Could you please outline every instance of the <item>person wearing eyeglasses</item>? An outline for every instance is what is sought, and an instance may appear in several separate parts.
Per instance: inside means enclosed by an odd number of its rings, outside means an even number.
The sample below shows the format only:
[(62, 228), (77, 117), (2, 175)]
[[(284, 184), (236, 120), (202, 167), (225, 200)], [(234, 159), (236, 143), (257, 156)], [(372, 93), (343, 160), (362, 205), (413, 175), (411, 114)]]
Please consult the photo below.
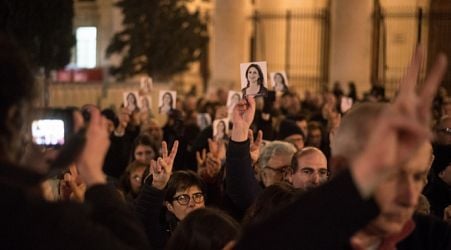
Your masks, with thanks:
[(135, 202), (135, 211), (145, 227), (146, 233), (152, 248), (150, 249), (164, 249), (168, 240), (180, 221), (182, 221), (188, 214), (197, 209), (205, 207), (205, 198), (206, 188), (204, 183), (200, 177), (194, 172), (189, 170), (183, 170), (172, 172), (174, 161), (177, 151), (178, 145), (178, 141), (175, 142), (169, 155), (167, 145), (163, 140), (162, 147), (162, 156), (156, 160), (151, 160), (150, 167), (150, 174), (145, 178), (142, 190)]
[(292, 157), (296, 151), (295, 147), (291, 144), (287, 142), (277, 141), (273, 141), (264, 146), (261, 152), (260, 156), (257, 163), (259, 170), (259, 176), (262, 183), (265, 188), (276, 183), (285, 181), (287, 177), (290, 170), (291, 161)]
[(314, 147), (306, 147), (296, 153), (293, 157), (291, 167), (291, 173), (288, 178), (295, 188), (299, 188), (303, 190), (308, 190), (312, 188), (317, 187), (327, 181), (328, 177), (327, 160), (325, 156), (322, 151)]
[(147, 168), (147, 164), (139, 161), (135, 160), (127, 166), (123, 174), (119, 180), (119, 185), (120, 189), (124, 194), (125, 198), (128, 202), (132, 203), (133, 201), (138, 195), (142, 185), (142, 178), (146, 168)]

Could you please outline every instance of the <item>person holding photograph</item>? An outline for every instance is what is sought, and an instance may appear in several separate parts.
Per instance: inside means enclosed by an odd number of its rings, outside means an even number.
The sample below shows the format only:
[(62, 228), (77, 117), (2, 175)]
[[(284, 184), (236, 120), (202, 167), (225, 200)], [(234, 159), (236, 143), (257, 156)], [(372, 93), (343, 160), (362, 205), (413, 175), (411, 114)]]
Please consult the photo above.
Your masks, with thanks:
[(288, 91), (288, 88), (284, 77), (282, 73), (278, 72), (276, 73), (275, 73), (273, 78), (274, 84), (274, 90), (278, 92), (283, 92), (283, 93)]
[(170, 92), (167, 92), (163, 94), (161, 100), (161, 104), (159, 108), (159, 113), (167, 113), (173, 109), (173, 105), (174, 101), (172, 96)]
[(264, 76), (263, 72), (261, 68), (258, 64), (253, 63), (248, 66), (248, 67), (245, 73), (245, 75), (247, 82), (247, 86), (242, 89), (243, 93), (243, 96), (252, 95), (257, 96), (266, 96), (268, 91), (266, 87), (264, 85)]

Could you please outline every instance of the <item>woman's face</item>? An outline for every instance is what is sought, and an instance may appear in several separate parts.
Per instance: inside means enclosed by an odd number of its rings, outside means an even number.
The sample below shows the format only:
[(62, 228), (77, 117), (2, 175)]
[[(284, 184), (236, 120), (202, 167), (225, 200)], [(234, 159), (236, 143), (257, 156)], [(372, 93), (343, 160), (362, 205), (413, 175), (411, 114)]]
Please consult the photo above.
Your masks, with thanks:
[(259, 78), (260, 77), (258, 71), (255, 67), (250, 67), (247, 74), (248, 81), (251, 82), (256, 83)]
[(217, 126), (217, 133), (224, 133), (225, 129), (225, 124), (223, 122), (219, 122)]
[(172, 98), (170, 94), (165, 94), (163, 97), (163, 105), (168, 106), (172, 105), (171, 104), (171, 102)]
[(151, 147), (150, 146), (139, 144), (135, 149), (134, 154), (135, 160), (146, 164), (151, 162), (149, 161), (154, 158), (155, 154), (155, 153)]
[(277, 84), (282, 85), (283, 81), (283, 79), (281, 75), (280, 74), (276, 74), (274, 77), (274, 80), (276, 84), (277, 86)]
[(136, 102), (135, 98), (133, 94), (129, 94), (127, 97), (127, 101), (129, 105), (131, 104), (135, 104)]
[[(198, 186), (192, 186), (185, 190), (177, 191), (173, 197), (173, 201), (169, 203), (169, 202), (166, 203), (167, 209), (175, 215), (177, 219), (182, 220), (191, 212), (199, 208), (205, 207), (204, 195), (201, 190)], [(180, 204), (181, 199), (180, 197), (184, 198), (185, 203), (188, 200), (187, 204)]]
[(141, 181), (143, 176), (144, 170), (145, 172), (145, 167), (140, 167), (136, 169), (130, 173), (129, 179), (131, 188), (133, 193), (136, 194), (138, 193), (141, 187)]

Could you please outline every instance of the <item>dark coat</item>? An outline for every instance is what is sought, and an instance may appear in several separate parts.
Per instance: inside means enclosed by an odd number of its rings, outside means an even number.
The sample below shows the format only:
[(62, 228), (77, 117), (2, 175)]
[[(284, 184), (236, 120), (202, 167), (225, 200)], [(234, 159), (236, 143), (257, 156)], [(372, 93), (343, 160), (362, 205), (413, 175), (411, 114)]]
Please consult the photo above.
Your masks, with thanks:
[(0, 238), (0, 245), (2, 249), (138, 249), (150, 249), (142, 227), (134, 216), (133, 212), (129, 210), (115, 189), (106, 185), (98, 185), (91, 187), (86, 191), (84, 204), (78, 204), (71, 202), (47, 202), (38, 194), (39, 184), (43, 177), (21, 168), (3, 163), (0, 168), (0, 194), (3, 201), (0, 207), (0, 213), (3, 229)]

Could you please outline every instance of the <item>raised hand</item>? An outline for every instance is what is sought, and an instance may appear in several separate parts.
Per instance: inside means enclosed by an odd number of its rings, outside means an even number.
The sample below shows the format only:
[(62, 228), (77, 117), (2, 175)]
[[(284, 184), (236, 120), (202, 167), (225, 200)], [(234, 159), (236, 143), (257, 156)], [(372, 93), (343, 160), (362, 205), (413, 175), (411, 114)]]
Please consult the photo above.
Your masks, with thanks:
[(171, 150), (170, 154), (168, 155), (167, 143), (163, 140), (162, 147), (162, 156), (156, 160), (158, 161), (152, 160), (150, 166), (150, 174), (153, 175), (153, 179), (152, 186), (160, 190), (164, 189), (172, 173), (173, 165), (175, 157), (177, 153), (179, 142), (175, 141)]
[(260, 155), (260, 146), (261, 146), (263, 139), (262, 141), (263, 134), (261, 130), (258, 131), (256, 140), (254, 142), (254, 138), (252, 130), (249, 129), (248, 132), (249, 130), (248, 134), (250, 142), (250, 154), (253, 165), (257, 161)]
[(125, 130), (130, 120), (130, 111), (126, 108), (121, 108), (121, 109), (118, 115), (119, 123), (116, 129), (115, 130), (115, 134), (119, 136), (123, 135), (125, 132)]
[(210, 139), (208, 139), (209, 148), (209, 152), (207, 154), (205, 149), (202, 150), (202, 153), (198, 152), (196, 154), (198, 165), (198, 173), (205, 181), (209, 182), (213, 181), (216, 176), (217, 176), (221, 169), (221, 163), (225, 158), (226, 152), (225, 145), (224, 141), (217, 141)]
[(91, 110), (91, 119), (87, 129), (85, 146), (78, 160), (77, 167), (81, 178), (85, 183), (89, 187), (93, 185), (106, 183), (106, 178), (102, 170), (105, 156), (110, 144), (106, 118), (102, 117), (98, 110)]
[(206, 158), (207, 152), (205, 148), (200, 152), (198, 150), (196, 153), (197, 166), (198, 172), (201, 168), (205, 167), (206, 160), (207, 156)]
[(64, 180), (61, 180), (62, 183), (59, 185), (63, 185), (63, 189), (66, 189), (65, 195), (67, 195), (62, 199), (68, 200), (68, 199), (79, 202), (83, 202), (84, 201), (84, 197), (86, 190), (86, 185), (82, 182), (78, 182), (76, 181), (76, 177), (74, 176), (70, 173), (66, 173), (64, 176)]
[(232, 114), (232, 119), (233, 127), (231, 135), (231, 140), (238, 142), (246, 141), (248, 138), (248, 131), (253, 121), (255, 113), (255, 101), (253, 96), (247, 96), (246, 99), (244, 97), (234, 108)]
[(373, 125), (372, 133), (363, 153), (351, 164), (354, 166), (351, 170), (357, 185), (363, 196), (369, 196), (380, 181), (384, 179), (409, 159), (412, 155), (430, 136), (430, 122), (432, 102), (437, 89), (445, 72), (447, 63), (445, 56), (440, 55), (437, 60), (419, 92), (416, 92), (416, 85), (420, 68), (424, 57), (421, 48), (418, 48), (408, 69), (405, 76), (401, 81), (398, 96), (392, 104), (388, 105)]

